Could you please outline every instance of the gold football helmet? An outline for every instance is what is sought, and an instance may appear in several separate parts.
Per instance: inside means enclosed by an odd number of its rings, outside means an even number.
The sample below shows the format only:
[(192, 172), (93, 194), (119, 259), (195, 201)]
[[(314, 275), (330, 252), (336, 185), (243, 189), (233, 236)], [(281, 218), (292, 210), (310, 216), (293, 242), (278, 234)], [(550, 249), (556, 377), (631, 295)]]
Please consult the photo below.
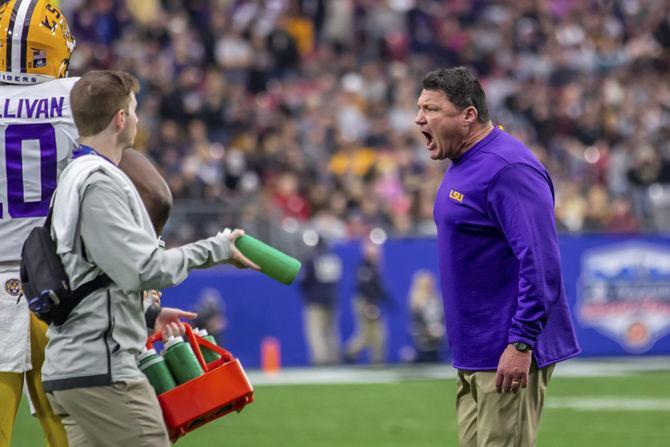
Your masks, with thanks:
[(0, 82), (16, 84), (33, 84), (67, 76), (71, 54), (75, 46), (75, 39), (71, 34), (65, 17), (55, 5), (55, 1), (45, 0), (0, 0)]

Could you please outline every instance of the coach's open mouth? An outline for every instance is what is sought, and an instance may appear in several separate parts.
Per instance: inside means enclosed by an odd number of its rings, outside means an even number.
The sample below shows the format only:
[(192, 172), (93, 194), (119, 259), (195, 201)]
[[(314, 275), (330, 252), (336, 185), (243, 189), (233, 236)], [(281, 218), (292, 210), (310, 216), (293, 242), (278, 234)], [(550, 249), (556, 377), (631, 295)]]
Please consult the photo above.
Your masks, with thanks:
[(427, 147), (431, 151), (435, 149), (435, 142), (433, 137), (431, 133), (430, 132), (421, 130), (421, 132), (425, 138)]

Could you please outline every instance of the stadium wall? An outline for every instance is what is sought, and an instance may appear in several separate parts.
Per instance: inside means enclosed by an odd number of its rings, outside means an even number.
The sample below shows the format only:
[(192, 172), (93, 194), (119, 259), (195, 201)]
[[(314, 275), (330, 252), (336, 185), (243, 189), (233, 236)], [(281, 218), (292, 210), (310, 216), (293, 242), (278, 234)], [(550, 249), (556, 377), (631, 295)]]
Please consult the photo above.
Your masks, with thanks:
[[(583, 235), (579, 236), (560, 236), (564, 282), (584, 357), (670, 354), (670, 237), (644, 236)], [(256, 272), (222, 267), (203, 271), (196, 271), (180, 286), (164, 291), (163, 305), (193, 309), (197, 300), (204, 294), (219, 293), (225, 305), (225, 313), (228, 324), (222, 335), (222, 344), (239, 358), (247, 368), (260, 367), (262, 339), (273, 336), (280, 342), (282, 366), (308, 365), (307, 350), (303, 335), (302, 306), (300, 291), (298, 285), (284, 286)], [(385, 308), (388, 330), (388, 362), (401, 362), (411, 345), (407, 299), (412, 276), (418, 269), (428, 269), (437, 274), (438, 269), (434, 239), (399, 239), (387, 241), (384, 248), (383, 277), (395, 303)], [(359, 242), (352, 241), (335, 246), (335, 251), (342, 259), (344, 268), (339, 290), (339, 317), (341, 338), (345, 341), (351, 336), (354, 326), (351, 301), (355, 284), (355, 269), (360, 260)], [(448, 349), (443, 356), (448, 360)]]

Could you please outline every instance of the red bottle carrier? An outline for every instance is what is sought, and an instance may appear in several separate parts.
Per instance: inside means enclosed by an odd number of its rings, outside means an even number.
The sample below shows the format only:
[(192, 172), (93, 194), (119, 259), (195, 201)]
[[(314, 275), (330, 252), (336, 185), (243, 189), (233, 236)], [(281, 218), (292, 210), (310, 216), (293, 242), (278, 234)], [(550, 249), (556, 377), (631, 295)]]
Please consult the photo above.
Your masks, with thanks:
[[(230, 352), (196, 335), (188, 324), (184, 323), (186, 331), (185, 338), (190, 344), (205, 374), (158, 395), (158, 398), (169, 435), (172, 442), (189, 432), (211, 421), (234, 411), (238, 412), (253, 401), (253, 389), (238, 359), (234, 358)], [(217, 353), (222, 357), (209, 363), (204, 361), (200, 348), (201, 346)], [(153, 348), (154, 342), (161, 342), (161, 333), (156, 333), (149, 337), (146, 344), (147, 348)]]

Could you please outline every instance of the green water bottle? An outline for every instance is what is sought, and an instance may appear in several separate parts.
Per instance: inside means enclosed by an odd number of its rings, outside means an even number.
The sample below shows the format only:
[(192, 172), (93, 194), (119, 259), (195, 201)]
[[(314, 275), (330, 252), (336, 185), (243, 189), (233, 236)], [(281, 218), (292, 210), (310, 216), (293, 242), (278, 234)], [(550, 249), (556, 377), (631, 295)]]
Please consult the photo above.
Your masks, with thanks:
[[(201, 346), (201, 352), (206, 363), (209, 363), (221, 357), (217, 352), (211, 350)], [(207, 329), (200, 329), (196, 328), (194, 331), (195, 333), (204, 339), (215, 345), (217, 345), (215, 337), (213, 335), (209, 335)]]
[(189, 343), (185, 342), (181, 336), (171, 337), (165, 342), (164, 347), (163, 355), (170, 371), (179, 385), (205, 374), (197, 359)]
[(248, 235), (244, 235), (235, 241), (236, 247), (249, 259), (255, 263), (261, 268), (261, 272), (274, 279), (284, 284), (288, 285), (292, 283), (301, 267), (300, 261), (253, 237)]
[(145, 349), (137, 357), (137, 363), (139, 368), (145, 375), (156, 392), (156, 394), (161, 394), (176, 387), (175, 381), (163, 358), (157, 353), (155, 349)]

